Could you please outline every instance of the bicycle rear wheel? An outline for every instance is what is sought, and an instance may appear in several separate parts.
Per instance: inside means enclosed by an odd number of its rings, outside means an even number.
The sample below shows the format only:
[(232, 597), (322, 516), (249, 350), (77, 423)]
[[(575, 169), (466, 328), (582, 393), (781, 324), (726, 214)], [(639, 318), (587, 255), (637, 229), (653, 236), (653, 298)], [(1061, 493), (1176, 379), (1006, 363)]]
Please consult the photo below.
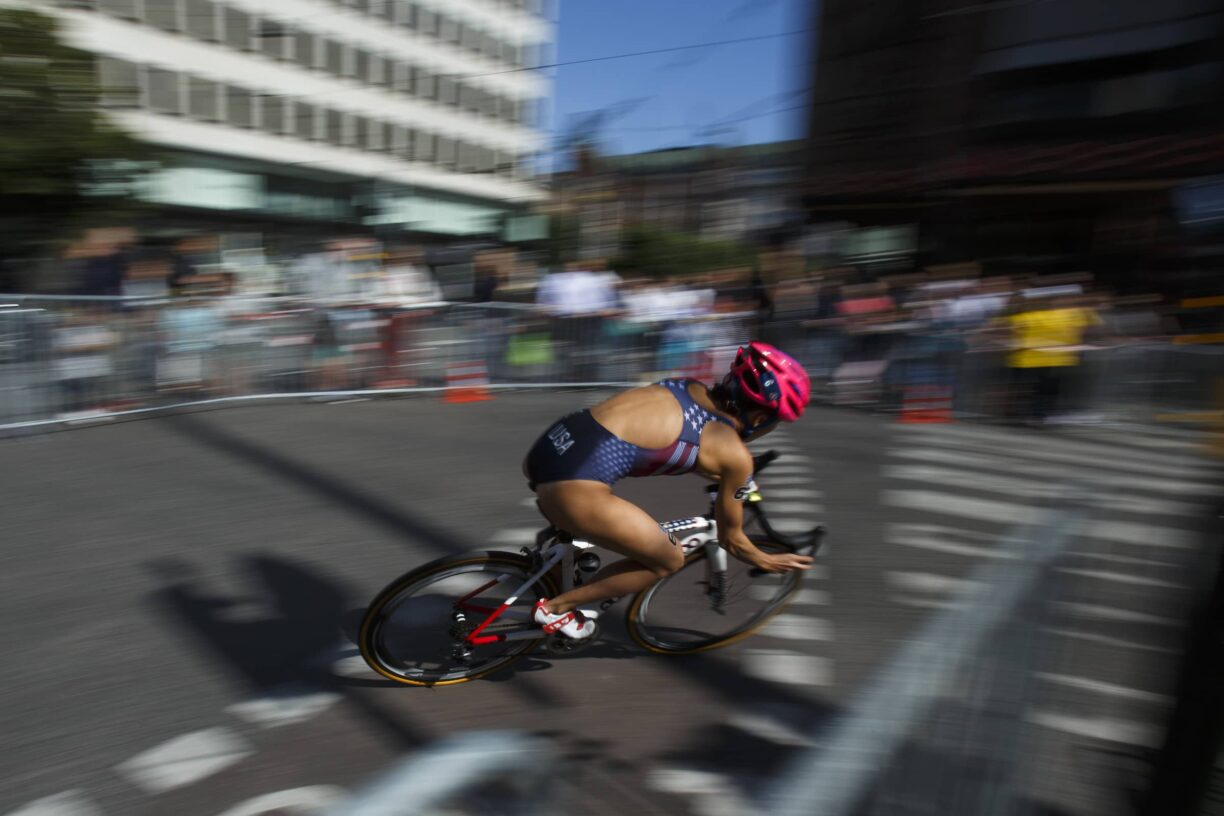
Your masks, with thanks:
[[(690, 555), (682, 569), (635, 596), (627, 612), (627, 627), (630, 635), (637, 644), (651, 652), (670, 654), (689, 654), (728, 645), (751, 634), (784, 608), (801, 581), (801, 572), (774, 574), (760, 573), (747, 564), (728, 556), (721, 612), (716, 607), (708, 581), (707, 554), (703, 548)], [(788, 548), (753, 536), (754, 544), (766, 553), (790, 552)]]
[[(360, 627), (358, 643), (363, 658), (372, 669), (388, 679), (408, 685), (437, 686), (466, 682), (500, 671), (539, 644), (543, 637), (518, 639), (474, 647), (470, 658), (458, 659), (453, 652), (465, 632), (456, 635), (455, 602), (503, 576), (507, 579), (483, 590), (471, 600), (490, 608), (501, 605), (532, 573), (528, 558), (505, 552), (486, 552), (441, 559), (405, 574), (384, 589), (369, 605)], [(524, 627), (523, 612), (528, 619), (537, 599), (556, 594), (547, 574), (529, 588), (511, 608), (519, 617), (502, 616), (484, 631), (486, 635)], [(479, 623), (483, 615), (476, 614), (469, 627)]]

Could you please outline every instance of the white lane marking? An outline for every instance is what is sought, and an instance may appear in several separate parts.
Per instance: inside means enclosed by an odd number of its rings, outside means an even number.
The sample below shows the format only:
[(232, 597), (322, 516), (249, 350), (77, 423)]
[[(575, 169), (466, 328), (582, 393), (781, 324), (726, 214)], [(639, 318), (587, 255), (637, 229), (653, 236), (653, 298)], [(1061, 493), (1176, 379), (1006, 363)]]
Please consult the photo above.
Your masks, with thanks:
[(321, 816), (325, 809), (336, 806), (344, 799), (346, 792), (340, 787), (328, 785), (315, 785), (284, 790), (259, 796), (245, 801), (223, 812), (218, 816)]
[(774, 502), (770, 501), (765, 503), (766, 511), (770, 516), (796, 515), (810, 518), (824, 513), (824, 505), (808, 502)]
[(775, 744), (789, 746), (809, 746), (813, 744), (812, 740), (795, 729), (790, 725), (772, 718), (756, 714), (736, 712), (727, 720), (727, 724), (746, 733)]
[(917, 608), (944, 610), (964, 607), (963, 603), (958, 601), (940, 598), (923, 598), (893, 595), (888, 597), (891, 603)]
[(102, 816), (102, 811), (79, 790), (72, 790), (33, 801), (15, 811), (10, 812), (7, 816)]
[(1118, 555), (1111, 553), (1100, 553), (1074, 550), (1067, 553), (1069, 557), (1073, 557), (1103, 561), (1111, 563), (1124, 564), (1154, 568), (1181, 568), (1184, 564), (1168, 561), (1162, 561)]
[(1042, 627), (1045, 633), (1080, 641), (1113, 647), (1155, 652), (1165, 654), (1178, 654), (1177, 649), (1131, 641), (1119, 638), (1075, 630), (1056, 627)]
[(1055, 605), (1073, 616), (1091, 620), (1142, 623), (1172, 627), (1183, 627), (1183, 621), (1171, 618), (1136, 611), (1101, 605), (1076, 602), (1056, 602)]
[(1149, 747), (1159, 747), (1162, 729), (1151, 725), (1104, 717), (1096, 718), (1071, 716), (1047, 711), (1036, 711), (1024, 715), (1027, 721), (1040, 726), (1075, 736), (1091, 738), (1110, 742)]
[(1165, 705), (1172, 704), (1173, 700), (1171, 696), (1123, 686), (1083, 677), (1043, 672), (1035, 672), (1033, 676), (1048, 683), (1092, 692), (1109, 696)]
[[(883, 475), (888, 478), (954, 487), (983, 492), (989, 492), (1029, 499), (1058, 497), (1066, 491), (1062, 486), (1046, 477), (1034, 477), (1027, 479), (939, 467), (918, 465), (892, 465), (883, 468)], [(1111, 491), (1091, 494), (1090, 499), (1095, 506), (1125, 512), (1148, 515), (1197, 516), (1202, 510), (1200, 505), (1136, 495), (1118, 494)]]
[(744, 653), (744, 672), (751, 676), (779, 683), (798, 685), (831, 686), (833, 682), (832, 663), (827, 658), (779, 650), (747, 649)]
[(762, 632), (767, 635), (778, 638), (800, 640), (829, 641), (834, 639), (832, 623), (827, 620), (789, 613), (781, 613), (771, 619)]
[(527, 508), (534, 510), (537, 508), (537, 499), (534, 495), (529, 497), (525, 498), (520, 501), (520, 505)]
[(906, 591), (933, 593), (946, 593), (980, 588), (982, 584), (976, 581), (931, 573), (904, 571), (887, 571), (885, 580), (895, 588)]
[(770, 489), (767, 491), (769, 499), (813, 499), (817, 500), (821, 499), (825, 496), (824, 492), (818, 489), (808, 488), (780, 488), (778, 489)]
[(543, 525), (533, 527), (504, 528), (496, 530), (490, 538), (491, 543), (505, 545), (515, 545), (534, 544), (536, 536)]
[(779, 474), (777, 477), (767, 474), (762, 476), (760, 482), (767, 492), (777, 487), (786, 486), (798, 486), (809, 487), (817, 483), (815, 475), (801, 475)]
[(1132, 585), (1180, 589), (1188, 588), (1183, 584), (1156, 579), (1114, 572), (1077, 568), (1063, 567), (1056, 570), (1061, 573), (1105, 581)]
[[(827, 591), (815, 589), (802, 589), (793, 594), (789, 603), (791, 606), (808, 604), (815, 605), (827, 605), (829, 601)], [(750, 597), (756, 600), (766, 601), (773, 600), (777, 594), (777, 588), (764, 585), (753, 585), (748, 588)], [(813, 566), (813, 571), (819, 568)]]
[(947, 450), (995, 457), (1002, 462), (1015, 462), (1049, 467), (1072, 466), (1094, 473), (1120, 472), (1130, 475), (1139, 474), (1180, 478), (1210, 478), (1210, 472), (1207, 467), (1196, 462), (1154, 462), (1146, 455), (1140, 459), (1122, 459), (1081, 454), (1064, 450), (1048, 450), (1025, 444), (1006, 446), (988, 443), (964, 443), (953, 440), (923, 437), (913, 441), (921, 445), (942, 446)]
[(1037, 517), (1039, 511), (1027, 505), (988, 499), (975, 498), (924, 490), (894, 490), (885, 490), (882, 497), (883, 503), (890, 506), (931, 512), (1005, 524), (1019, 524), (1028, 522)]
[(686, 797), (688, 801), (688, 806), (696, 816), (735, 816), (753, 812), (752, 804), (743, 792), (730, 777), (720, 773), (680, 768), (659, 768), (651, 771), (646, 779), (646, 784), (653, 789)]
[(254, 749), (247, 741), (229, 729), (217, 727), (190, 733), (170, 740), (126, 760), (115, 768), (119, 774), (149, 793), (160, 793), (192, 783), (218, 772), (252, 754)]
[[(1017, 524), (1031, 523), (1041, 512), (1038, 508), (1016, 503), (989, 499), (975, 498), (924, 490), (888, 490), (883, 493), (883, 503), (892, 506), (989, 522)], [(1133, 522), (1111, 521), (1097, 521), (1088, 524), (1080, 535), (1135, 545), (1191, 549), (1197, 547), (1194, 538), (1188, 531)]]
[(307, 721), (339, 701), (340, 695), (299, 686), (286, 686), (262, 697), (229, 705), (225, 711), (249, 723), (263, 727), (273, 727)]
[(894, 428), (904, 436), (906, 442), (914, 441), (945, 445), (976, 446), (993, 450), (1005, 450), (1010, 455), (1064, 457), (1078, 463), (1106, 464), (1113, 462), (1125, 464), (1190, 469), (1206, 469), (1212, 465), (1192, 455), (1171, 453), (1163, 454), (1149, 450), (1136, 450), (1114, 445), (1096, 445), (1063, 437), (1045, 438), (1031, 434), (1017, 434), (970, 426), (899, 425)]
[(919, 529), (924, 525), (890, 524), (886, 526), (885, 539), (886, 544), (912, 547), (951, 554), (979, 558), (1006, 559), (1018, 559), (1018, 554), (996, 550), (993, 546), (959, 543), (947, 540), (947, 534)]
[(1072, 476), (1089, 476), (1096, 486), (1123, 487), (1145, 493), (1169, 493), (1177, 495), (1196, 495), (1213, 496), (1219, 493), (1219, 485), (1206, 481), (1159, 478), (1103, 473), (1089, 467), (1058, 467), (1011, 460), (1005, 457), (931, 448), (899, 448), (891, 451), (890, 455), (894, 457), (983, 469), (996, 472), (1031, 475), (1041, 478), (1050, 478)]

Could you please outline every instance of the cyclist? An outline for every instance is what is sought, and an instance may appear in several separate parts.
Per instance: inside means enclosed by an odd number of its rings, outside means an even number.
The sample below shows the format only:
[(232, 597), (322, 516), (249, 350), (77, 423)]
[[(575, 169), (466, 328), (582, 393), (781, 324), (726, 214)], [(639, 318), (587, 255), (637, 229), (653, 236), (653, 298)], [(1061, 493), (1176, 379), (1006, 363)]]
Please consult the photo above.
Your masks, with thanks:
[(753, 459), (745, 443), (771, 431), (778, 421), (797, 421), (809, 400), (809, 378), (792, 357), (765, 343), (755, 342), (740, 348), (722, 383), (709, 387), (694, 379), (673, 379), (624, 391), (587, 410), (567, 415), (549, 427), (528, 452), (522, 468), (545, 516), (558, 528), (627, 557), (602, 569), (587, 583), (557, 597), (538, 601), (533, 617), (548, 633), (559, 632), (575, 639), (594, 634), (595, 623), (585, 618), (576, 607), (637, 592), (683, 567), (684, 557), (678, 543), (644, 510), (612, 493), (611, 485), (625, 476), (675, 475), (695, 471), (720, 483), (714, 507), (720, 542), (733, 556), (770, 573), (809, 569), (812, 558), (795, 554), (767, 554), (755, 547), (743, 531), (743, 501), (753, 474)]

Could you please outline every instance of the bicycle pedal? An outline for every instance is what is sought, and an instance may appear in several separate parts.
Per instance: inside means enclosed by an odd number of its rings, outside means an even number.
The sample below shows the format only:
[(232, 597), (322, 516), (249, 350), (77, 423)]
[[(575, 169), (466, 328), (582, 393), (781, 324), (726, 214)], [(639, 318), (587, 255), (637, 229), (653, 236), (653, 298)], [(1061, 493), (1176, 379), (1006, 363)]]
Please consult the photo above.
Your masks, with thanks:
[(576, 653), (585, 649), (595, 642), (600, 636), (600, 631), (598, 623), (594, 622), (595, 630), (591, 635), (577, 639), (559, 633), (555, 633), (547, 638), (544, 645), (547, 652), (556, 655), (567, 655)]

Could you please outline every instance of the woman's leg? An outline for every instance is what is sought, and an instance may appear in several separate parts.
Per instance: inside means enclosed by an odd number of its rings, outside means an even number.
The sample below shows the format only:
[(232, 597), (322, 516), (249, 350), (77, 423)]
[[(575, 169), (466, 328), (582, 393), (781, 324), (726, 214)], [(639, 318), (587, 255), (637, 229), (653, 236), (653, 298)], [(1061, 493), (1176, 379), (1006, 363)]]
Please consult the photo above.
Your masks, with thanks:
[(683, 553), (662, 530), (651, 516), (633, 504), (614, 495), (608, 486), (598, 482), (574, 480), (540, 485), (537, 491), (543, 511), (553, 523), (575, 536), (628, 557), (601, 570), (591, 582), (550, 600), (546, 610), (555, 613), (563, 613), (580, 606), (641, 591), (660, 579), (677, 571), (684, 563)]

